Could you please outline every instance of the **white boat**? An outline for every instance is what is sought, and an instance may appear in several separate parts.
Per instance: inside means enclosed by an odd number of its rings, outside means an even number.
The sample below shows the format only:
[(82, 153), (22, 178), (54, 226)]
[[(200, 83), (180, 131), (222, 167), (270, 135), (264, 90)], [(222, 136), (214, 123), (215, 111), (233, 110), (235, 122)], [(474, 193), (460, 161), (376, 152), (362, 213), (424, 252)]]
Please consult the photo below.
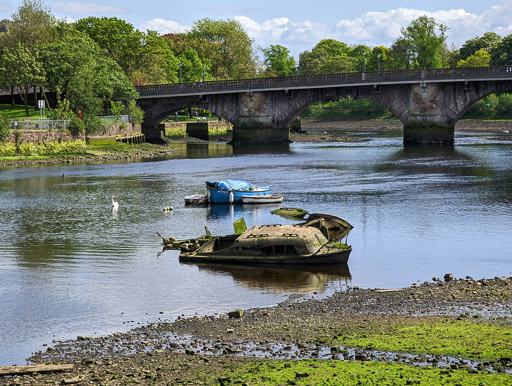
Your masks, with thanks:
[(282, 202), (284, 197), (283, 195), (271, 194), (265, 194), (263, 195), (243, 195), (242, 194), (241, 199), (244, 204), (261, 204), (276, 203), (280, 203)]

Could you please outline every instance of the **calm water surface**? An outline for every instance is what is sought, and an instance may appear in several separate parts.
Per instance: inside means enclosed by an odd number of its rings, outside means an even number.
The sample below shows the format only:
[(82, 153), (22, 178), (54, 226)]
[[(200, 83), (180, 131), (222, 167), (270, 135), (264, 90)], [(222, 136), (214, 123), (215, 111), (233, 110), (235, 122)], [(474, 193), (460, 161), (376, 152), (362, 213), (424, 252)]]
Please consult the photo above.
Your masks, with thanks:
[[(293, 294), (324, 296), (351, 286), (391, 288), (406, 286), (451, 272), (457, 277), (472, 276), (476, 278), (512, 275), (512, 142), (495, 140), (496, 134), (457, 134), (456, 147), (402, 147), (400, 133), (352, 133), (359, 137), (370, 137), (369, 142), (354, 144), (293, 144), (284, 147), (236, 148), (221, 144), (194, 144), (181, 146), (178, 150), (183, 159), (121, 164), (0, 169), (0, 365), (22, 364), (30, 354), (55, 340), (74, 338), (78, 335), (97, 336), (129, 329), (148, 322), (173, 319), (179, 315), (212, 314), (234, 309), (273, 305)], [(341, 216), (355, 226), (348, 239), (353, 248), (348, 267), (318, 267), (309, 269), (206, 267), (178, 264), (178, 251), (163, 251), (157, 232), (178, 238), (188, 238), (203, 234), (205, 224), (213, 233), (230, 234), (233, 221), (243, 216), (248, 226), (266, 223), (292, 223), (268, 213), (279, 206), (254, 207), (220, 206), (205, 208), (184, 208), (184, 195), (204, 192), (204, 181), (242, 177), (258, 184), (270, 185), (274, 191), (285, 195), (284, 205)], [(112, 213), (110, 196), (118, 195), (119, 211)], [(170, 214), (162, 211), (168, 204), (175, 208)]]

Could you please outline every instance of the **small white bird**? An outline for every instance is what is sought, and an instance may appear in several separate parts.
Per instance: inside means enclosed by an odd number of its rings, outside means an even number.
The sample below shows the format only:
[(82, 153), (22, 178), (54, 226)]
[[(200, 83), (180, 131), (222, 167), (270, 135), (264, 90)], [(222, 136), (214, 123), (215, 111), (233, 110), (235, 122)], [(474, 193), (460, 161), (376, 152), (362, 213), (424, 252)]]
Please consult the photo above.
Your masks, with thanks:
[(117, 210), (119, 207), (119, 203), (113, 199), (117, 197), (113, 195), (112, 196), (112, 208), (113, 210)]

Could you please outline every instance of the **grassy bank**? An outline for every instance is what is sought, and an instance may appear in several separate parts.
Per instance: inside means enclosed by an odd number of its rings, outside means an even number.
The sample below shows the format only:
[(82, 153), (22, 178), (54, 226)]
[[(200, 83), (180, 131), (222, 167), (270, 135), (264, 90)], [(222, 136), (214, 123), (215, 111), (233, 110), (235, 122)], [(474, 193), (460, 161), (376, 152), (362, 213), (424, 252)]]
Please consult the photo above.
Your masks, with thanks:
[(34, 106), (29, 106), (29, 112), (30, 116), (28, 117), (26, 116), (25, 105), (20, 105), (0, 104), (0, 115), (1, 115), (10, 120), (23, 120), (28, 119), (39, 118), (40, 114), (39, 110), (34, 110)]

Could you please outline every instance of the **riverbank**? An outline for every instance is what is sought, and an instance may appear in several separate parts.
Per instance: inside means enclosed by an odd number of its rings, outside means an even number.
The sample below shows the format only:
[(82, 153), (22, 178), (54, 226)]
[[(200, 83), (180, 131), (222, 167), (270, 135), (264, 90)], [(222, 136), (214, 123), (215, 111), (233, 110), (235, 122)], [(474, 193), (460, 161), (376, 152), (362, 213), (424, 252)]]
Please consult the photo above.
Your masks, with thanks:
[(474, 279), (452, 280), (448, 274), (446, 281), (437, 279), (405, 288), (389, 290), (351, 288), (345, 292), (338, 292), (326, 299), (293, 297), (274, 307), (246, 310), (232, 314), (211, 315), (154, 323), (128, 332), (93, 338), (79, 337), (74, 341), (59, 342), (29, 359), (36, 363), (73, 363), (74, 369), (64, 373), (48, 373), (0, 379), (0, 384), (89, 383), (111, 384), (140, 383), (171, 384), (312, 384), (323, 382), (338, 384), (378, 383), (383, 384), (411, 384), (432, 382), (470, 384), (510, 384), (512, 369), (512, 278)]
[[(169, 143), (164, 145), (142, 144), (119, 144), (108, 147), (104, 146), (97, 148), (93, 146), (89, 147), (86, 153), (75, 155), (65, 155), (53, 157), (22, 157), (0, 158), (0, 167), (10, 167), (50, 165), (85, 164), (147, 160), (172, 157), (175, 152), (172, 144), (183, 143), (231, 142), (232, 137), (229, 131), (226, 135), (213, 137), (208, 141), (190, 137), (177, 137), (169, 138)], [(361, 140), (350, 136), (329, 132), (334, 130), (338, 132), (363, 131), (393, 131), (402, 130), (402, 125), (399, 121), (389, 120), (347, 121), (310, 121), (304, 120), (302, 124), (303, 132), (290, 132), (290, 142), (324, 143), (335, 142), (360, 142)], [(457, 123), (456, 130), (464, 131), (479, 132), (512, 133), (512, 121), (490, 121), (462, 120)], [(500, 136), (499, 140), (512, 140), (512, 134), (508, 136)]]

